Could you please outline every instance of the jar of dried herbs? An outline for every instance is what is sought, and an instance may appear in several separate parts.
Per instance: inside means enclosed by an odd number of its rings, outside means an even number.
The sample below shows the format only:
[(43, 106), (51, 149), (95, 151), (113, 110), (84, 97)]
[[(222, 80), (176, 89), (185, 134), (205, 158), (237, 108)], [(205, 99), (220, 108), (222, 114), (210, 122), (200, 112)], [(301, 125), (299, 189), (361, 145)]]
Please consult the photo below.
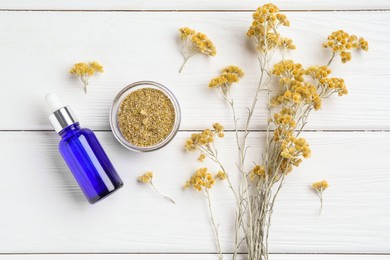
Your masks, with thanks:
[(179, 105), (177, 99), (169, 89), (158, 83), (150, 81), (140, 81), (129, 85), (119, 92), (113, 103), (110, 114), (110, 122), (111, 128), (115, 137), (122, 145), (131, 150), (144, 152), (157, 150), (170, 142), (177, 133), (180, 123), (181, 118)]

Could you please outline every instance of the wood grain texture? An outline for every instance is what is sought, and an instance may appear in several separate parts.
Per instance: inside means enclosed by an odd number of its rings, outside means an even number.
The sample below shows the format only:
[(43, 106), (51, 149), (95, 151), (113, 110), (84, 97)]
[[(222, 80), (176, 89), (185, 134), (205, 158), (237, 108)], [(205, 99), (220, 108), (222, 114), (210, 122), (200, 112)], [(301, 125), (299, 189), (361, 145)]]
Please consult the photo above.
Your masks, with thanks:
[[(0, 137), (0, 158), (2, 166), (0, 188), (0, 253), (210, 253), (215, 252), (205, 201), (197, 192), (190, 190), (184, 191), (180, 188), (197, 167), (207, 166), (212, 171), (218, 170), (208, 162), (201, 164), (196, 161), (197, 154), (183, 153), (182, 144), (189, 133), (179, 133), (172, 143), (160, 151), (144, 154), (130, 152), (121, 147), (109, 132), (99, 132), (98, 136), (125, 183), (124, 188), (110, 198), (93, 206), (88, 205), (56, 149), (58, 138), (54, 132), (1, 132)], [(388, 187), (390, 162), (387, 157), (390, 152), (390, 133), (357, 133), (304, 133), (311, 145), (313, 156), (304, 162), (300, 168), (290, 175), (280, 196), (275, 210), (270, 241), (272, 253), (390, 253), (390, 191)], [(220, 183), (213, 188), (212, 195), (215, 204), (216, 216), (219, 220), (223, 252), (232, 252), (232, 230), (234, 211), (232, 195), (224, 183)], [(218, 143), (222, 160), (233, 177), (237, 175), (234, 164), (235, 158), (233, 133), (228, 133), (226, 137)], [(164, 193), (176, 199), (176, 206), (159, 198), (149, 187), (136, 183), (136, 177), (147, 170), (155, 170), (155, 185)], [(311, 182), (327, 178), (331, 185), (324, 195), (324, 210), (322, 216), (318, 216), (319, 200), (310, 187)], [(256, 150), (263, 146), (263, 134), (255, 133), (250, 136), (248, 161), (255, 161), (261, 156)], [(329, 259), (324, 256), (308, 257), (300, 259)], [(191, 259), (202, 259), (197, 256), (187, 256)], [(277, 259), (295, 259), (282, 257)], [(351, 259), (338, 257), (333, 259)]]
[[(112, 1), (98, 0), (93, 1), (85, 0), (58, 0), (54, 1), (46, 0), (38, 0), (34, 1), (22, 0), (3, 0), (0, 4), (0, 9), (58, 10), (255, 10), (258, 6), (260, 1), (250, 0), (245, 1), (223, 0), (216, 0), (212, 1), (202, 0), (191, 1), (169, 0), (163, 1), (153, 0), (149, 1), (135, 0), (110, 0)], [(276, 4), (283, 10), (343, 10), (380, 9), (389, 9), (390, 5), (388, 1), (384, 0), (358, 1), (346, 0), (332, 0), (328, 1), (324, 0), (319, 1), (301, 0), (296, 1), (282, 0), (271, 1)]]
[[(19, 260), (37, 260), (35, 259), (44, 260), (70, 260), (68, 259), (77, 260), (127, 260), (131, 259), (138, 260), (159, 260), (163, 259), (172, 260), (213, 260), (217, 259), (216, 255), (210, 254), (145, 254), (119, 254), (121, 255), (115, 254), (74, 254), (68, 255), (64, 254), (58, 255), (49, 254), (47, 255), (0, 255), (0, 259)], [(270, 260), (388, 260), (390, 256), (382, 255), (298, 255), (290, 255), (270, 254)], [(232, 255), (224, 255), (225, 258), (229, 259)], [(245, 259), (243, 255), (240, 259)]]
[[(228, 129), (232, 128), (231, 113), (219, 94), (208, 89), (208, 81), (218, 74), (218, 70), (227, 65), (234, 64), (243, 67), (247, 75), (240, 84), (233, 87), (239, 118), (244, 118), (259, 76), (257, 60), (252, 42), (244, 35), (251, 21), (251, 12), (202, 13), (197, 12), (183, 13), (107, 13), (63, 12), (0, 12), (0, 67), (1, 71), (0, 118), (8, 118), (0, 121), (0, 130), (51, 130), (42, 97), (48, 92), (57, 92), (72, 106), (83, 124), (94, 129), (109, 130), (108, 115), (111, 103), (117, 92), (128, 84), (140, 80), (153, 80), (166, 85), (176, 94), (182, 107), (183, 118), (181, 129), (201, 129), (216, 121), (223, 123)], [(350, 94), (342, 98), (334, 97), (324, 102), (323, 109), (313, 116), (306, 129), (327, 130), (390, 130), (390, 107), (388, 100), (390, 89), (386, 84), (390, 79), (390, 48), (390, 12), (322, 12), (310, 13), (294, 12), (288, 14), (292, 27), (282, 31), (295, 40), (299, 49), (287, 56), (308, 65), (326, 63), (331, 54), (320, 46), (329, 33), (340, 28), (366, 37), (370, 44), (370, 51), (366, 53), (354, 53), (351, 63), (341, 65), (339, 60), (333, 65), (334, 75), (345, 78)], [(217, 46), (218, 54), (215, 58), (195, 56), (190, 60), (182, 74), (177, 72), (182, 60), (177, 41), (177, 29), (185, 24), (208, 34)], [(74, 62), (98, 59), (105, 67), (105, 73), (91, 79), (89, 93), (85, 95), (78, 80), (71, 77), (67, 72)], [(253, 129), (264, 129), (266, 120), (264, 94), (254, 118)]]

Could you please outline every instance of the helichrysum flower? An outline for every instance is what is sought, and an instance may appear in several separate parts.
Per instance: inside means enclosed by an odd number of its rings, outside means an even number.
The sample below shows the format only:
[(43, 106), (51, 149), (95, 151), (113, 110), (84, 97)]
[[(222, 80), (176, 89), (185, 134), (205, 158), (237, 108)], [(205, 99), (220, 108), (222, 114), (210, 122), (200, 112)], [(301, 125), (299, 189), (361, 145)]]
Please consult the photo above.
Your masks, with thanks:
[(228, 179), (227, 178), (228, 176), (227, 175), (224, 171), (221, 171), (217, 172), (217, 173), (215, 177), (215, 179), (222, 180)]
[(210, 39), (204, 34), (191, 29), (187, 27), (179, 28), (179, 37), (181, 41), (181, 49), (184, 59), (184, 61), (179, 71), (180, 72), (182, 71), (187, 61), (194, 55), (198, 53), (204, 54), (210, 56), (216, 56), (216, 49), (214, 45)]
[(148, 172), (143, 175), (138, 177), (138, 181), (144, 183), (151, 183), (153, 178), (154, 174), (153, 172)]
[(162, 194), (157, 190), (153, 183), (153, 181), (154, 173), (150, 171), (144, 174), (140, 176), (139, 176), (137, 180), (141, 183), (149, 184), (157, 194), (163, 198), (168, 200), (174, 204), (175, 204), (175, 201), (169, 197)]
[(201, 153), (198, 158), (197, 160), (200, 162), (203, 162), (205, 160), (206, 156), (204, 153)]
[[(187, 188), (191, 187), (198, 191), (202, 191), (204, 189), (211, 189), (215, 183), (215, 179), (211, 173), (209, 172), (207, 168), (199, 168), (191, 177), (186, 183), (184, 187)], [(219, 178), (217, 173), (217, 177), (222, 180), (220, 177), (224, 177), (222, 175), (218, 175), (220, 176)]]
[(327, 41), (322, 45), (326, 48), (332, 49), (333, 53), (331, 61), (335, 55), (340, 55), (342, 63), (345, 63), (351, 60), (351, 54), (350, 50), (355, 49), (361, 49), (368, 52), (368, 43), (363, 37), (359, 38), (354, 35), (350, 35), (346, 32), (342, 30), (337, 30), (339, 31), (332, 32), (328, 37)]
[(258, 178), (264, 177), (265, 175), (265, 168), (264, 166), (256, 165), (255, 165), (252, 170), (251, 170), (249, 174), (249, 178), (251, 181), (255, 181)]
[(207, 150), (212, 148), (212, 145), (214, 141), (214, 136), (216, 135), (220, 138), (224, 138), (224, 131), (223, 133), (224, 128), (221, 124), (217, 123), (213, 123), (213, 130), (209, 129), (206, 129), (199, 133), (193, 133), (190, 138), (187, 139), (184, 146), (187, 152), (188, 151), (194, 151), (198, 149), (205, 149)]
[(220, 90), (226, 101), (231, 102), (230, 92), (230, 88), (232, 84), (239, 82), (240, 78), (244, 77), (244, 71), (240, 68), (237, 66), (232, 65), (226, 67), (222, 69), (220, 75), (212, 79), (209, 83), (209, 88), (213, 89), (216, 88), (220, 89)]
[(89, 83), (89, 77), (97, 73), (103, 73), (103, 67), (99, 63), (94, 61), (95, 62), (84, 63), (86, 62), (77, 63), (71, 68), (70, 73), (78, 77), (82, 82), (85, 93), (87, 93), (87, 87)]
[(320, 199), (320, 204), (321, 202), (320, 209), (320, 214), (321, 214), (323, 206), (323, 193), (329, 186), (327, 181), (326, 180), (322, 180), (322, 181), (315, 182), (312, 184), (312, 188), (316, 191)]
[(296, 47), (293, 42), (292, 39), (285, 37), (281, 37), (279, 40), (279, 41), (278, 45), (282, 48), (286, 50), (295, 50), (296, 48)]
[(247, 36), (252, 37), (256, 40), (257, 48), (260, 52), (268, 51), (274, 49), (279, 46), (288, 49), (295, 49), (295, 45), (293, 44), (291, 39), (281, 37), (277, 30), (278, 26), (289, 26), (290, 23), (285, 15), (280, 13), (278, 7), (271, 3), (262, 6), (257, 9), (253, 14), (253, 20), (252, 24), (247, 32)]

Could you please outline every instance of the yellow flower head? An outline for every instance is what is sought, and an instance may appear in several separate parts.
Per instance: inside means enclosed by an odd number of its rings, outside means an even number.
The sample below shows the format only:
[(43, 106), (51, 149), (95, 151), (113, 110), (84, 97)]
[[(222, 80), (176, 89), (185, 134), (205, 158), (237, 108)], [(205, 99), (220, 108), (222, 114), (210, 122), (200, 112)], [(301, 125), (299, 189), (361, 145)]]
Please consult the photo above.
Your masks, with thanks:
[(249, 179), (252, 181), (256, 180), (256, 178), (263, 177), (265, 176), (265, 168), (264, 166), (256, 165), (255, 165), (253, 169), (250, 171), (249, 175)]
[(211, 56), (216, 56), (216, 48), (212, 41), (204, 34), (200, 32), (196, 32), (196, 31), (187, 27), (183, 27), (179, 29), (179, 37), (181, 41), (182, 48), (181, 49), (184, 59), (184, 61), (179, 71), (181, 72), (189, 58), (195, 54), (200, 53)]
[(187, 181), (184, 187), (187, 188), (191, 187), (195, 189), (196, 190), (201, 191), (204, 189), (211, 189), (214, 184), (215, 184), (215, 180), (212, 175), (213, 174), (209, 173), (207, 168), (200, 168), (191, 176), (190, 180)]
[(223, 171), (220, 171), (216, 174), (215, 179), (221, 180), (225, 180), (227, 178), (227, 174)]
[(296, 48), (296, 47), (293, 42), (292, 39), (285, 37), (281, 37), (278, 44), (281, 48), (283, 48), (287, 50), (295, 50)]
[(286, 49), (293, 49), (296, 47), (288, 40), (281, 44), (282, 39), (276, 30), (280, 25), (289, 27), (290, 23), (285, 15), (280, 13), (278, 7), (271, 3), (262, 6), (257, 9), (253, 14), (253, 19), (252, 24), (247, 32), (247, 36), (252, 37), (255, 39), (257, 45), (257, 49), (262, 52), (276, 48), (278, 46), (282, 46), (289, 47)]
[(209, 84), (209, 88), (221, 88), (221, 89), (225, 94), (226, 92), (234, 82), (235, 83), (239, 82), (240, 78), (244, 77), (244, 71), (240, 68), (237, 66), (232, 65), (226, 67), (221, 70), (221, 74), (218, 76), (212, 79), (211, 80)]
[(89, 77), (97, 73), (103, 73), (103, 66), (98, 63), (98, 62), (95, 61), (87, 63), (83, 62), (74, 64), (70, 71), (70, 73), (78, 77), (82, 82), (84, 86), (84, 90), (86, 94), (87, 92), (87, 87), (89, 83)]
[(188, 151), (194, 151), (198, 149), (196, 148), (203, 147), (210, 147), (210, 145), (214, 142), (214, 138), (216, 134), (219, 138), (224, 138), (224, 134), (223, 130), (224, 128), (221, 124), (217, 123), (213, 123), (213, 130), (209, 129), (206, 129), (199, 133), (193, 133), (190, 138), (187, 139), (184, 146), (187, 152)]
[(195, 47), (199, 52), (207, 55), (214, 56), (216, 55), (216, 49), (214, 45), (210, 39), (204, 34), (199, 32), (198, 32), (193, 35), (192, 34), (191, 40)]
[(200, 162), (203, 162), (205, 160), (206, 156), (204, 153), (201, 153), (198, 158), (197, 160)]
[(306, 158), (310, 157), (311, 153), (311, 151), (309, 147), (309, 145), (304, 138), (297, 138), (293, 136), (284, 139), (281, 143), (281, 151), (280, 156), (281, 156), (289, 160), (295, 167), (296, 162), (301, 161), (299, 161), (301, 157)]
[(183, 28), (179, 28), (180, 35), (179, 35), (181, 40), (185, 40), (186, 39), (190, 36), (194, 35), (195, 33), (195, 31), (187, 27), (181, 27)]
[(317, 190), (316, 191), (321, 193), (329, 187), (329, 185), (327, 181), (325, 180), (321, 180), (323, 181), (314, 182), (312, 185), (313, 189)]
[(94, 61), (94, 62), (87, 63), (83, 62), (74, 64), (75, 65), (71, 68), (70, 73), (77, 76), (91, 76), (98, 72), (101, 73), (103, 72), (103, 68), (99, 63)]
[(144, 183), (150, 183), (152, 180), (154, 175), (153, 172), (148, 172), (143, 175), (138, 177), (138, 181)]
[(368, 52), (368, 42), (362, 37), (358, 39), (358, 37), (354, 35), (350, 35), (346, 32), (342, 30), (337, 31), (333, 32), (328, 36), (327, 41), (322, 45), (326, 48), (331, 48), (335, 56), (336, 55), (340, 55), (342, 63), (345, 63), (351, 60), (351, 54), (350, 50), (355, 49), (361, 49)]

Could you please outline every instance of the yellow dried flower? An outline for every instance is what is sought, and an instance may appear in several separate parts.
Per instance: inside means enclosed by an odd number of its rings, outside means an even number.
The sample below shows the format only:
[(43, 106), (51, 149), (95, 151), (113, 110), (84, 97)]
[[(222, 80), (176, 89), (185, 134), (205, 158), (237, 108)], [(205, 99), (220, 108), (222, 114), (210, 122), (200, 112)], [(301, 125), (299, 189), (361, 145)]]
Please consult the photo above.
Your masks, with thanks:
[(237, 66), (231, 65), (226, 67), (221, 70), (221, 74), (235, 74), (237, 77), (242, 78), (244, 75), (244, 71), (240, 68)]
[(149, 184), (155, 192), (156, 194), (165, 199), (175, 204), (175, 201), (169, 197), (162, 194), (158, 191), (153, 183), (153, 181), (154, 173), (150, 171), (142, 175), (137, 178), (138, 182), (145, 183), (145, 184)]
[(221, 91), (221, 92), (225, 100), (232, 105), (232, 98), (230, 94), (230, 88), (233, 83), (237, 83), (244, 75), (244, 71), (240, 68), (237, 66), (232, 65), (226, 67), (221, 70), (221, 74), (218, 76), (210, 80), (208, 87), (212, 89), (217, 88)]
[(200, 168), (191, 176), (190, 180), (187, 181), (184, 187), (187, 188), (191, 187), (195, 189), (196, 190), (201, 191), (204, 189), (211, 189), (214, 184), (215, 184), (215, 180), (212, 175), (213, 174), (209, 173), (207, 168)]
[(257, 165), (256, 164), (250, 172), (249, 175), (249, 179), (252, 181), (256, 180), (256, 178), (263, 177), (265, 176), (265, 167), (263, 166)]
[(358, 39), (358, 37), (354, 35), (350, 35), (346, 32), (342, 30), (337, 30), (339, 31), (332, 32), (328, 37), (327, 41), (322, 45), (326, 48), (332, 49), (333, 53), (332, 59), (330, 60), (328, 64), (333, 60), (334, 56), (340, 55), (342, 63), (345, 63), (351, 60), (351, 52), (348, 50), (357, 49), (361, 49), (368, 52), (368, 42), (362, 37)]
[(216, 175), (215, 179), (221, 180), (225, 180), (227, 177), (226, 173), (223, 171), (218, 171), (218, 173)]
[(220, 138), (224, 138), (224, 134), (223, 130), (224, 128), (221, 124), (217, 123), (213, 123), (213, 130), (209, 129), (206, 129), (199, 133), (193, 133), (190, 138), (187, 139), (184, 146), (187, 152), (188, 151), (194, 151), (198, 148), (206, 149), (212, 149), (211, 145), (214, 141), (214, 136), (216, 135)]
[(301, 157), (306, 158), (310, 157), (311, 153), (311, 151), (309, 147), (309, 145), (304, 138), (297, 138), (293, 136), (287, 136), (281, 143), (281, 151), (280, 156), (286, 159), (285, 163), (286, 163), (284, 166), (282, 162), (281, 169), (280, 167), (281, 172), (286, 174), (290, 172), (292, 169), (291, 164), (297, 167), (298, 167), (301, 161)]
[(279, 34), (276, 30), (280, 25), (289, 27), (290, 23), (285, 15), (280, 13), (278, 7), (271, 3), (262, 6), (257, 9), (253, 14), (253, 19), (252, 24), (247, 32), (247, 36), (254, 38), (257, 45), (256, 48), (261, 52), (272, 50), (278, 46), (288, 46), (287, 50), (288, 49), (294, 49), (295, 47), (292, 43), (287, 40), (282, 44), (281, 41), (287, 38), (281, 38)]
[(197, 160), (200, 162), (203, 162), (205, 160), (206, 156), (204, 153), (201, 153), (198, 158)]
[(327, 181), (325, 180), (321, 180), (323, 181), (314, 182), (312, 185), (313, 189), (316, 191), (318, 196), (319, 196), (320, 200), (320, 211), (319, 213), (321, 214), (323, 206), (323, 191), (325, 191), (329, 186)]
[(285, 37), (281, 37), (278, 44), (281, 48), (283, 48), (287, 50), (295, 50), (296, 48), (296, 47), (293, 42), (292, 39)]
[(190, 36), (194, 35), (195, 33), (195, 31), (187, 27), (184, 27), (179, 29), (180, 34), (179, 35), (181, 40), (185, 40), (186, 39)]
[(97, 62), (95, 61), (87, 63), (83, 62), (74, 64), (70, 71), (70, 73), (78, 77), (82, 82), (85, 93), (87, 93), (87, 87), (89, 83), (89, 77), (97, 73), (103, 73), (103, 66), (102, 66)]
[(313, 188), (318, 191), (322, 191), (326, 190), (329, 186), (327, 181), (325, 180), (321, 180), (323, 181), (314, 182), (312, 185)]
[(201, 53), (210, 56), (216, 56), (216, 49), (212, 41), (204, 34), (191, 29), (187, 27), (179, 28), (179, 37), (181, 41), (182, 46), (181, 50), (184, 57), (184, 62), (180, 68), (179, 72), (181, 72), (189, 58), (198, 53)]
[(148, 172), (143, 175), (138, 177), (138, 181), (144, 183), (151, 183), (153, 178), (153, 174), (154, 176), (153, 172)]

